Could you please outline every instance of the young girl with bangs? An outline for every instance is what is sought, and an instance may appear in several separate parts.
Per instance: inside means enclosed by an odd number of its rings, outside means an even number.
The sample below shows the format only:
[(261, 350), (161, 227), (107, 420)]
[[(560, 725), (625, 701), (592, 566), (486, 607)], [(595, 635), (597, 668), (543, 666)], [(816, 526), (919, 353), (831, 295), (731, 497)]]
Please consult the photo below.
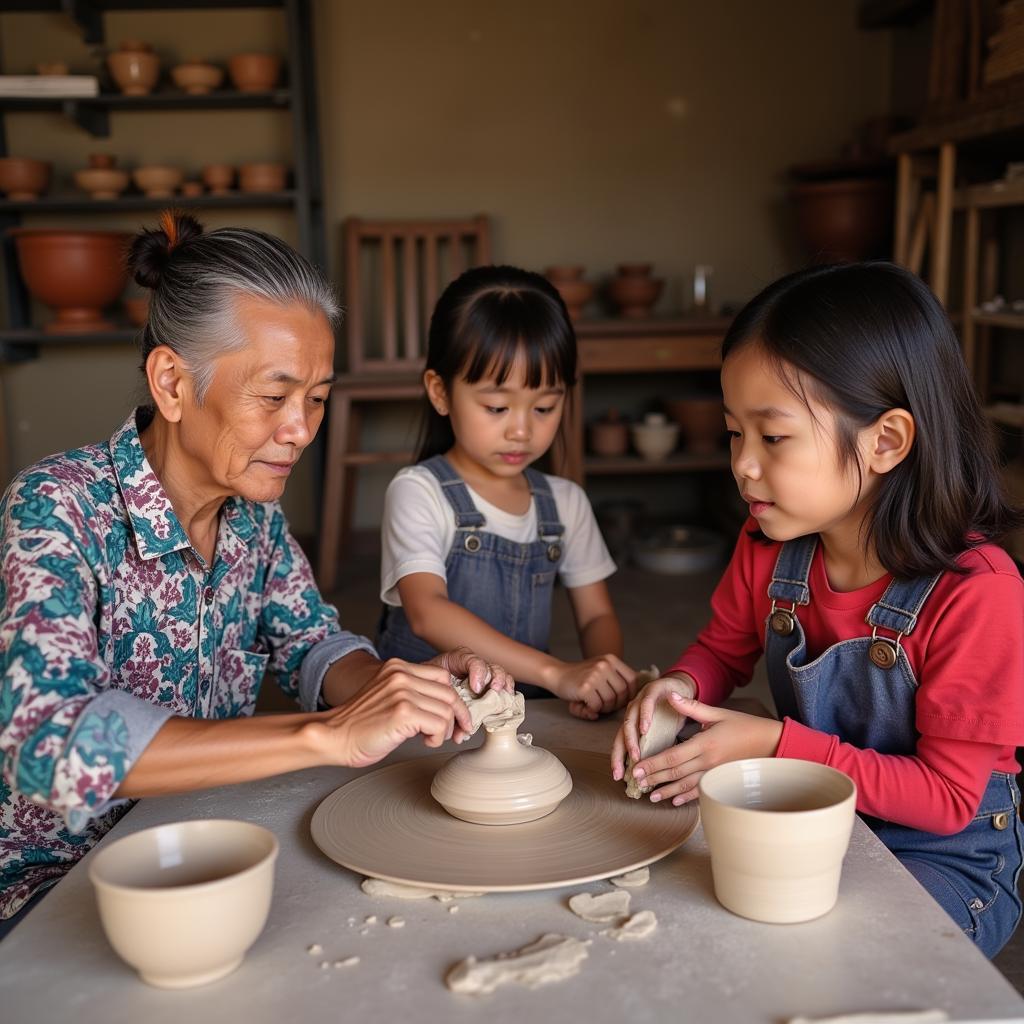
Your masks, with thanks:
[[(578, 717), (592, 720), (625, 704), (634, 694), (635, 673), (622, 661), (623, 640), (605, 581), (615, 570), (583, 490), (574, 483), (533, 469), (554, 442), (577, 373), (575, 336), (562, 299), (550, 283), (538, 274), (507, 266), (486, 266), (464, 272), (441, 296), (431, 318), (425, 374), (425, 418), (417, 465), (401, 470), (387, 488), (382, 527), (382, 598), (385, 607), (376, 643), (379, 656), (421, 662), (452, 645), (463, 645), (512, 673), (527, 696), (560, 696)], [(568, 591), (584, 661), (562, 661), (548, 653), (552, 597), (556, 575)]]
[[(766, 288), (740, 313), (723, 343), (722, 383), (733, 474), (751, 515), (713, 597), (711, 621), (665, 676), (647, 685), (630, 705), (612, 750), (612, 775), (622, 779), (626, 752), (639, 761), (633, 772), (658, 800), (681, 804), (696, 798), (699, 777), (718, 763), (756, 756), (801, 758), (834, 766), (856, 781), (859, 812), (884, 843), (987, 956), (994, 956), (1012, 934), (1022, 913), (1017, 886), (1023, 858), (1015, 746), (1024, 743), (1024, 587), (1016, 566), (995, 541), (1022, 521), (1002, 494), (989, 432), (948, 319), (932, 293), (911, 273), (888, 264), (854, 264), (801, 271)], [(702, 726), (697, 735), (640, 761), (638, 743), (660, 701)], [(759, 718), (718, 707), (736, 686), (745, 684), (762, 654), (780, 721)]]

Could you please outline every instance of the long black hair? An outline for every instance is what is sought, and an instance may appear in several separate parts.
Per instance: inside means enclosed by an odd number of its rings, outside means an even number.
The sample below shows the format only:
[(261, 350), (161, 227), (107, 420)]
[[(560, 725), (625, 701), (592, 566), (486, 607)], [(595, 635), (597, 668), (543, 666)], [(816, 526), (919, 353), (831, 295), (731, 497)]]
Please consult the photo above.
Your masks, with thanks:
[[(527, 388), (563, 385), (569, 394), (577, 379), (577, 351), (575, 334), (562, 298), (547, 279), (536, 273), (509, 266), (482, 266), (466, 271), (444, 289), (430, 320), (426, 369), (436, 372), (450, 393), (454, 381), (461, 378), (471, 385), (486, 377), (494, 377), (499, 385), (506, 380), (518, 358), (523, 357)], [(425, 397), (417, 462), (448, 451), (455, 441), (449, 418), (439, 414)]]
[(790, 274), (764, 289), (741, 310), (722, 343), (722, 361), (747, 344), (759, 344), (787, 386), (806, 403), (808, 392), (835, 412), (840, 463), (860, 470), (856, 435), (890, 409), (903, 408), (913, 415), (917, 433), (908, 457), (883, 477), (865, 522), (865, 544), (873, 544), (882, 565), (896, 577), (911, 578), (956, 569), (956, 556), (980, 540), (997, 540), (1024, 521), (1020, 510), (1008, 503), (1000, 481), (992, 432), (984, 416), (949, 319), (933, 293), (918, 277), (896, 265), (878, 262), (819, 267)]

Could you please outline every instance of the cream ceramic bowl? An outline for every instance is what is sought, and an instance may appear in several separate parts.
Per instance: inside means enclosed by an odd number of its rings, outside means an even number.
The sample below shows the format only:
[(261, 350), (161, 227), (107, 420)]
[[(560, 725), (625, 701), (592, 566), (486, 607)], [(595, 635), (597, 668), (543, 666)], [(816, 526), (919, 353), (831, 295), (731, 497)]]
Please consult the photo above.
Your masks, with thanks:
[(789, 923), (816, 919), (831, 910), (837, 899), (841, 869), (852, 831), (857, 791), (851, 778), (831, 767), (798, 759), (764, 758), (741, 760), (720, 765), (703, 774), (698, 784), (701, 819), (709, 848), (716, 898), (729, 910), (745, 918), (772, 923)]
[(95, 887), (101, 921), (113, 949), (151, 985), (166, 988), (184, 988), (212, 982), (233, 971), (263, 929), (270, 907), (278, 842), (271, 831), (249, 822), (226, 820), (197, 820), (164, 825), (132, 834), (100, 848), (89, 864), (89, 876)]
[(666, 422), (664, 417), (659, 414), (649, 414), (644, 422), (631, 425), (631, 433), (634, 446), (643, 459), (650, 461), (659, 461), (667, 457), (675, 449), (679, 434), (678, 424)]

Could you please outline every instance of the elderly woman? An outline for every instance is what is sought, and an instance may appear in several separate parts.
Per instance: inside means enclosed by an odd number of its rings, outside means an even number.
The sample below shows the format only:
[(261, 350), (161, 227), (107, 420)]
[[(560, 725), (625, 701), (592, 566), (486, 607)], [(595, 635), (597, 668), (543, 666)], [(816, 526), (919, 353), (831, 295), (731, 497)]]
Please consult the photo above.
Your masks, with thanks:
[[(68, 870), (125, 812), (133, 798), (238, 782), (317, 765), (370, 766), (415, 734), (434, 747), (469, 728), (468, 712), (450, 685), (451, 674), (469, 677), (472, 688), (512, 686), (507, 674), (460, 650), (423, 665), (379, 661), (369, 641), (340, 629), (335, 609), (323, 601), (277, 502), (293, 467), (318, 430), (333, 377), (335, 300), (321, 275), (286, 244), (260, 232), (228, 228), (207, 234), (188, 216), (164, 215), (162, 229), (137, 236), (129, 259), (137, 281), (153, 290), (142, 346), (151, 406), (134, 412), (109, 441), (47, 458), (18, 475), (0, 505), (0, 646), (4, 679), (0, 691), (0, 917), (10, 919)], [(268, 669), (303, 712), (252, 718), (259, 683)]]

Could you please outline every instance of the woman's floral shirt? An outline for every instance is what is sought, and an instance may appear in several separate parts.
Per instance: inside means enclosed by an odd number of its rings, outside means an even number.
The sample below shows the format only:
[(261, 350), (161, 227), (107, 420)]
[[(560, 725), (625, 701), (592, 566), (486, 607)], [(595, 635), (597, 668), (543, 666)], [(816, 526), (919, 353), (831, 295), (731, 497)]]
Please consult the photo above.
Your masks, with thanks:
[[(39, 888), (58, 880), (120, 818), (131, 802), (111, 798), (134, 762), (169, 716), (225, 718), (251, 714), (265, 669), (308, 710), (315, 710), (328, 663), (358, 648), (374, 653), (368, 641), (340, 630), (336, 610), (321, 599), (308, 563), (289, 532), (280, 506), (228, 498), (221, 513), (214, 564), (207, 566), (191, 546), (156, 475), (144, 456), (134, 412), (110, 441), (47, 458), (17, 475), (0, 504), (0, 758), (0, 917), (12, 916)], [(301, 671), (308, 652), (318, 644), (318, 655)]]

